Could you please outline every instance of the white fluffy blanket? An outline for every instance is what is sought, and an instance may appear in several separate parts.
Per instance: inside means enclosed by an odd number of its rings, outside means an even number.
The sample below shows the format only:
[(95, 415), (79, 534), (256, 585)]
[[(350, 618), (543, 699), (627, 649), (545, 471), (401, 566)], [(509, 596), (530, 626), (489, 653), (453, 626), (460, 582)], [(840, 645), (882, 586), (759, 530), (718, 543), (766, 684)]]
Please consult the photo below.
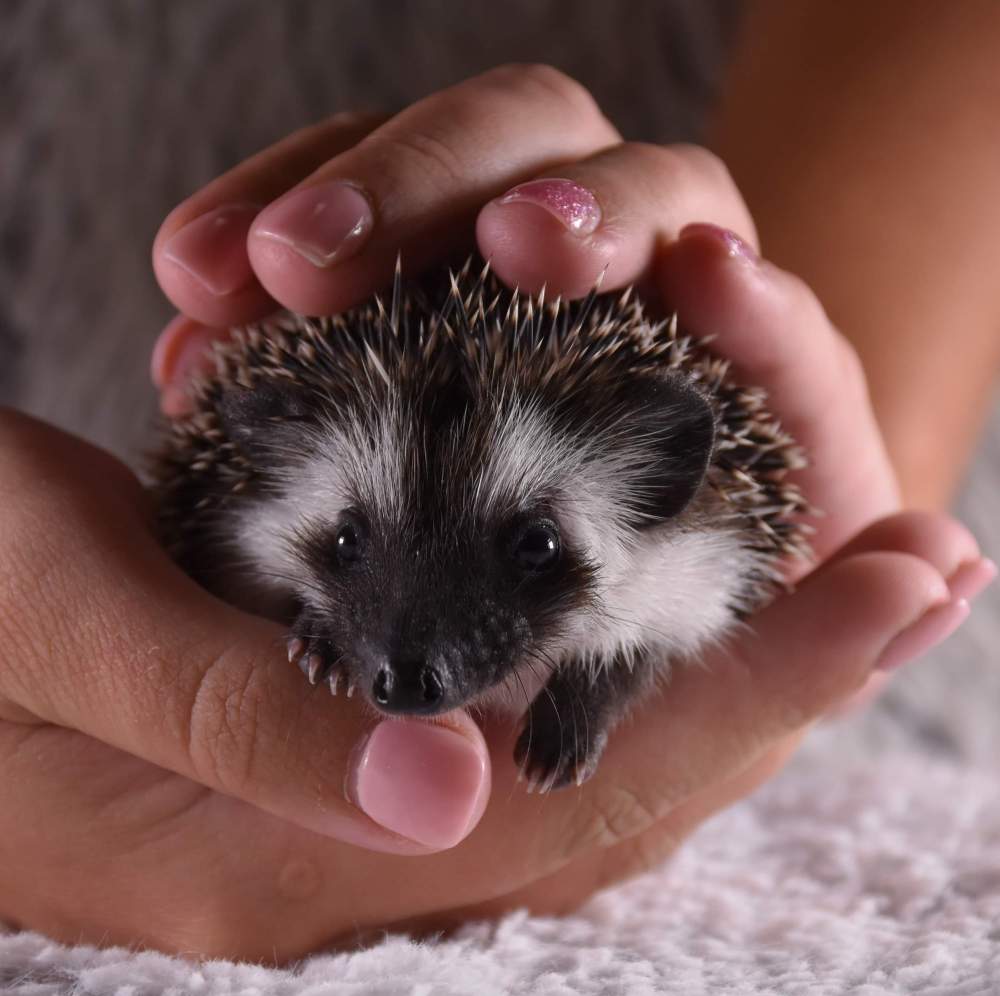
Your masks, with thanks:
[(832, 767), (821, 761), (802, 763), (751, 801), (716, 818), (672, 863), (598, 896), (576, 915), (561, 920), (513, 914), (497, 925), (471, 925), (447, 942), (418, 944), (397, 936), (359, 953), (315, 956), (289, 972), (217, 961), (197, 966), (158, 954), (59, 947), (34, 934), (0, 938), (0, 977), (8, 994), (40, 996), (68, 993), (131, 996), (166, 993), (419, 996), (619, 994), (633, 996), (649, 994), (772, 994), (782, 996), (917, 994), (959, 996), (1000, 992), (1000, 795), (996, 779), (896, 756), (868, 765)]

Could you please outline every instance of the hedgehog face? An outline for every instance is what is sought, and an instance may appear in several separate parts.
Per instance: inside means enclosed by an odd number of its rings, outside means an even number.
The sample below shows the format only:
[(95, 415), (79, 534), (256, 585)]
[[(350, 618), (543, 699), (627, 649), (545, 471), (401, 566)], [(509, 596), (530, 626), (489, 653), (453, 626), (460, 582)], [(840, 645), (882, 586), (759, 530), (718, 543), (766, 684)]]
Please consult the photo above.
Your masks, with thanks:
[[(587, 398), (559, 407), (536, 391), (498, 397), (453, 385), (432, 394), (397, 391), (349, 409), (309, 410), (294, 393), (271, 388), (228, 402), (224, 423), (250, 459), (260, 461), (261, 486), (236, 523), (235, 545), (256, 559), (260, 576), (289, 579), (300, 611), (294, 627), (305, 654), (326, 661), (319, 673), (335, 667), (385, 713), (435, 713), (466, 704), (502, 687), (515, 708), (576, 648), (582, 660), (632, 650), (649, 637), (656, 622), (630, 619), (618, 604), (628, 587), (641, 583), (652, 552), (682, 541), (683, 513), (701, 487), (714, 438), (713, 415), (701, 398), (664, 380), (636, 379), (596, 406)], [(265, 426), (265, 445), (255, 444)], [(670, 582), (688, 585), (679, 574)]]
[(786, 473), (802, 464), (799, 449), (765, 408), (762, 392), (728, 381), (726, 364), (677, 331), (676, 321), (651, 321), (631, 293), (554, 303), (513, 293), (470, 262), (458, 275), (435, 270), (404, 284), (398, 265), (390, 301), (376, 298), (340, 316), (312, 318), (287, 314), (239, 331), (216, 355), (216, 373), (195, 385), (193, 415), (175, 421), (154, 465), (160, 535), (181, 567), (222, 599), (290, 626), (289, 655), (313, 684), (326, 680), (332, 692), (355, 689), (379, 711), (428, 714), (466, 705), (507, 706), (527, 715), (514, 752), (531, 788), (578, 784), (593, 772), (609, 731), (662, 668), (695, 656), (773, 594), (784, 573), (782, 557), (806, 553), (803, 497)]
[(381, 517), (375, 509), (354, 504), (327, 525), (313, 527), (296, 542), (300, 574), (311, 579), (299, 598), (305, 609), (295, 628), (305, 637), (318, 642), (323, 654), (339, 661), (339, 666), (377, 709), (390, 713), (436, 713), (474, 701), (512, 676), (518, 664), (545, 676), (555, 663), (544, 649), (561, 634), (561, 621), (584, 608), (592, 593), (592, 568), (563, 541), (558, 524), (547, 514), (518, 514), (473, 524), (464, 516), (454, 520), (440, 514), (394, 522)]

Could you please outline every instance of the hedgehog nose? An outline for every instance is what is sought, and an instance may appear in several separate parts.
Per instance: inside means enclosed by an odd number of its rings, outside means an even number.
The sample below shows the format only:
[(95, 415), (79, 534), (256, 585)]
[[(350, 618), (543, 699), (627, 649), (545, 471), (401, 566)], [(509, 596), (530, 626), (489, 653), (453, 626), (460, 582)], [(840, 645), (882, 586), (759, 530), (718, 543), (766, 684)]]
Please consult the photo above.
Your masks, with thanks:
[(376, 674), (372, 689), (372, 698), (377, 705), (388, 712), (407, 714), (433, 713), (439, 709), (444, 699), (444, 687), (439, 670), (421, 661), (384, 663)]

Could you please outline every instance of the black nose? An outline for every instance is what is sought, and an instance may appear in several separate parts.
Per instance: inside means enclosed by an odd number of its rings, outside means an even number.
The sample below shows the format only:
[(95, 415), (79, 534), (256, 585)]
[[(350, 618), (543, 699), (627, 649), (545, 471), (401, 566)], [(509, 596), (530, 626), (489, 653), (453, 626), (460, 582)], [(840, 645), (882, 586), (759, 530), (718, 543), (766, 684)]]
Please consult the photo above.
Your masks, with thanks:
[(389, 712), (415, 714), (436, 712), (444, 700), (444, 686), (439, 672), (434, 667), (418, 662), (403, 663), (385, 664), (379, 669), (373, 682), (372, 697), (379, 706)]

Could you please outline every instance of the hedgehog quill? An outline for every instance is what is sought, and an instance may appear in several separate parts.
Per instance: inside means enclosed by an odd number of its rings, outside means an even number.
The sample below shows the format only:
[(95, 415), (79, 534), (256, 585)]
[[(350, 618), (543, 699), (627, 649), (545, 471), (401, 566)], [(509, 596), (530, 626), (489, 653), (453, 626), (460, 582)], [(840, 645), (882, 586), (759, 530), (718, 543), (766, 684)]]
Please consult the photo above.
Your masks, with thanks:
[(161, 534), (177, 562), (206, 588), (239, 606), (289, 626), (288, 656), (312, 684), (362, 695), (379, 713), (431, 715), (466, 706), (505, 707), (523, 719), (515, 756), (532, 790), (582, 783), (595, 769), (612, 728), (670, 667), (695, 658), (778, 590), (784, 557), (808, 554), (803, 498), (788, 473), (804, 464), (800, 450), (766, 408), (763, 391), (731, 382), (726, 363), (678, 332), (676, 321), (652, 321), (631, 292), (568, 303), (521, 296), (469, 261), (462, 271), (404, 283), (398, 271), (388, 305), (379, 298), (337, 317), (314, 319), (291, 315), (239, 331), (216, 351), (216, 372), (194, 385), (195, 411), (171, 424), (154, 468)]

